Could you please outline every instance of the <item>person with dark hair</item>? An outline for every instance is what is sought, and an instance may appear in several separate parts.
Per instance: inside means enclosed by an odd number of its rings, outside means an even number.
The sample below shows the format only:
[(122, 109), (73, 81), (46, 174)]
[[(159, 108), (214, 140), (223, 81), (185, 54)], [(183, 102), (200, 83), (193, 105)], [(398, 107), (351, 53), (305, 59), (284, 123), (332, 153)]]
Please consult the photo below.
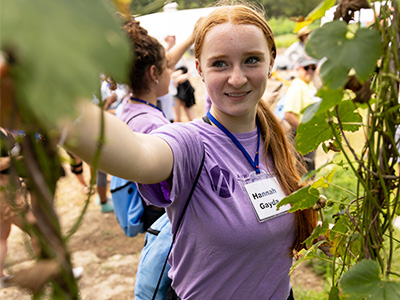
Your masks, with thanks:
[[(293, 258), (293, 252), (305, 248), (304, 240), (309, 237), (316, 225), (317, 213), (309, 209), (288, 213), (290, 206), (286, 205), (277, 210), (275, 205), (287, 195), (299, 189), (300, 178), (293, 148), (273, 113), (261, 98), (265, 91), (269, 74), (273, 66), (276, 52), (273, 34), (262, 12), (243, 4), (220, 6), (203, 19), (195, 33), (195, 47), (196, 69), (203, 80), (212, 104), (206, 117), (186, 123), (176, 123), (165, 125), (148, 134), (135, 133), (121, 121), (109, 114), (104, 114), (105, 138), (107, 142), (103, 145), (99, 167), (106, 172), (138, 183), (141, 194), (156, 207), (165, 207), (172, 226), (172, 233), (175, 237), (169, 260), (171, 268), (168, 274), (172, 281), (171, 295), (178, 299), (292, 299), (289, 272)], [(95, 151), (100, 130), (99, 126), (101, 115), (98, 108), (88, 103), (82, 103), (80, 121), (65, 126), (67, 148), (86, 161), (92, 160)], [(144, 75), (143, 87), (168, 85), (168, 79), (162, 59), (158, 64), (143, 69)], [(188, 207), (184, 208), (198, 174), (199, 178)], [(177, 231), (178, 221), (184, 209), (185, 213), (182, 224)]]
[[(189, 36), (182, 44), (173, 47), (166, 52), (164, 47), (153, 37), (148, 34), (146, 30), (141, 27), (139, 22), (133, 18), (125, 24), (124, 29), (130, 39), (136, 58), (133, 62), (130, 68), (130, 76), (131, 80), (130, 84), (131, 94), (121, 105), (119, 118), (123, 120), (129, 127), (133, 131), (143, 133), (149, 133), (153, 130), (170, 123), (161, 109), (157, 107), (157, 101), (159, 97), (168, 93), (170, 82), (171, 69), (174, 65), (193, 42), (193, 35)], [(145, 230), (166, 211), (164, 208), (160, 208), (153, 205), (145, 199), (143, 199), (145, 203), (142, 219)]]

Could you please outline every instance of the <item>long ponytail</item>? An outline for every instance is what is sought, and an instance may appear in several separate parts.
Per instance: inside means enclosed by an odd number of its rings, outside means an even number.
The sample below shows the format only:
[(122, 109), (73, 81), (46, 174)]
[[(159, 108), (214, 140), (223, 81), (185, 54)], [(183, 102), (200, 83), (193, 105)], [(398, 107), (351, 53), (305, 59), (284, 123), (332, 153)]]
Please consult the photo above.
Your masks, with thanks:
[[(302, 164), (297, 161), (294, 147), (287, 139), (281, 125), (278, 120), (263, 100), (258, 103), (257, 113), (257, 117), (260, 123), (261, 135), (264, 142), (264, 146), (265, 162), (270, 154), (274, 165), (274, 171), (278, 179), (282, 185), (285, 191), (289, 194), (303, 187), (298, 184), (300, 180), (299, 168), (303, 168)], [(310, 209), (300, 210), (295, 212), (295, 224), (296, 228), (294, 241), (292, 246), (292, 250), (299, 251), (305, 247), (304, 240), (308, 238), (317, 224), (318, 217), (316, 212)]]

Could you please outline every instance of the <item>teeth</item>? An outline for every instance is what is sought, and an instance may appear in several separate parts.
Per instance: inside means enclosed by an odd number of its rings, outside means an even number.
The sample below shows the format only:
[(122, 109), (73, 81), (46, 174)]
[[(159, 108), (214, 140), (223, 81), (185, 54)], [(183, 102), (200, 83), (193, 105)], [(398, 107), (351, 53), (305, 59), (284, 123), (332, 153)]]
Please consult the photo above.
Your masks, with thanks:
[(246, 91), (245, 93), (237, 94), (228, 94), (230, 93), (226, 94), (231, 97), (241, 97), (246, 95), (247, 93)]

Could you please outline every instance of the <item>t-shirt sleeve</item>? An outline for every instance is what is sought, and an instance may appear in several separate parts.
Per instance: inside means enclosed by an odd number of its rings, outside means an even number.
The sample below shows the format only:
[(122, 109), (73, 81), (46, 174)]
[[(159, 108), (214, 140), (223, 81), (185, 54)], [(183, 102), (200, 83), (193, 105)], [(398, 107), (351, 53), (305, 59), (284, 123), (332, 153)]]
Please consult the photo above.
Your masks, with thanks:
[(203, 156), (203, 144), (200, 135), (195, 127), (187, 124), (180, 124), (179, 123), (164, 126), (150, 133), (163, 139), (168, 143), (172, 150), (174, 159), (172, 176), (167, 180), (158, 184), (139, 184), (139, 190), (144, 198), (155, 206), (164, 207), (171, 205), (180, 206), (187, 198), (189, 194), (195, 178)]
[(286, 94), (286, 98), (284, 106), (284, 111), (287, 112), (291, 112), (297, 115), (300, 115), (302, 108), (302, 91), (300, 87), (295, 80), (292, 84), (288, 89)]

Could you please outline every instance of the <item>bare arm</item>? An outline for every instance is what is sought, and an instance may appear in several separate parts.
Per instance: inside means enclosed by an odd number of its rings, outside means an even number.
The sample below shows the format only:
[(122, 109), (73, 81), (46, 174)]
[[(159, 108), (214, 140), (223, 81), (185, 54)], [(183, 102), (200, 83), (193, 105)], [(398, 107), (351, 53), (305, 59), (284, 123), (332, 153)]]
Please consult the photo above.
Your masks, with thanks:
[[(170, 177), (173, 165), (173, 156), (172, 151), (168, 144), (160, 138), (150, 135), (135, 133), (122, 121), (113, 115), (108, 113), (104, 113), (104, 144), (102, 148), (98, 168), (104, 172), (133, 181), (147, 184), (160, 182)], [(82, 114), (79, 119), (75, 124), (68, 123), (62, 127), (66, 136), (66, 148), (88, 163), (92, 163), (97, 148), (100, 135), (101, 114), (103, 113), (100, 108), (93, 104), (84, 102), (80, 107)]]
[(190, 47), (193, 43), (194, 41), (193, 33), (192, 35), (188, 37), (185, 41), (178, 45), (173, 46), (166, 54), (168, 58), (170, 67), (173, 69), (176, 64), (177, 64), (179, 60)]
[(285, 112), (285, 119), (291, 126), (291, 127), (297, 131), (297, 128), (299, 124), (300, 123), (298, 118), (296, 114), (292, 112)]
[(169, 60), (169, 65), (172, 67), (169, 67), (173, 69), (176, 64), (177, 64), (179, 60), (190, 47), (194, 42), (194, 40), (195, 32), (200, 23), (203, 18), (199, 18), (195, 25), (192, 33), (185, 41), (178, 45), (173, 46), (173, 47), (168, 50), (167, 54), (166, 54)]

